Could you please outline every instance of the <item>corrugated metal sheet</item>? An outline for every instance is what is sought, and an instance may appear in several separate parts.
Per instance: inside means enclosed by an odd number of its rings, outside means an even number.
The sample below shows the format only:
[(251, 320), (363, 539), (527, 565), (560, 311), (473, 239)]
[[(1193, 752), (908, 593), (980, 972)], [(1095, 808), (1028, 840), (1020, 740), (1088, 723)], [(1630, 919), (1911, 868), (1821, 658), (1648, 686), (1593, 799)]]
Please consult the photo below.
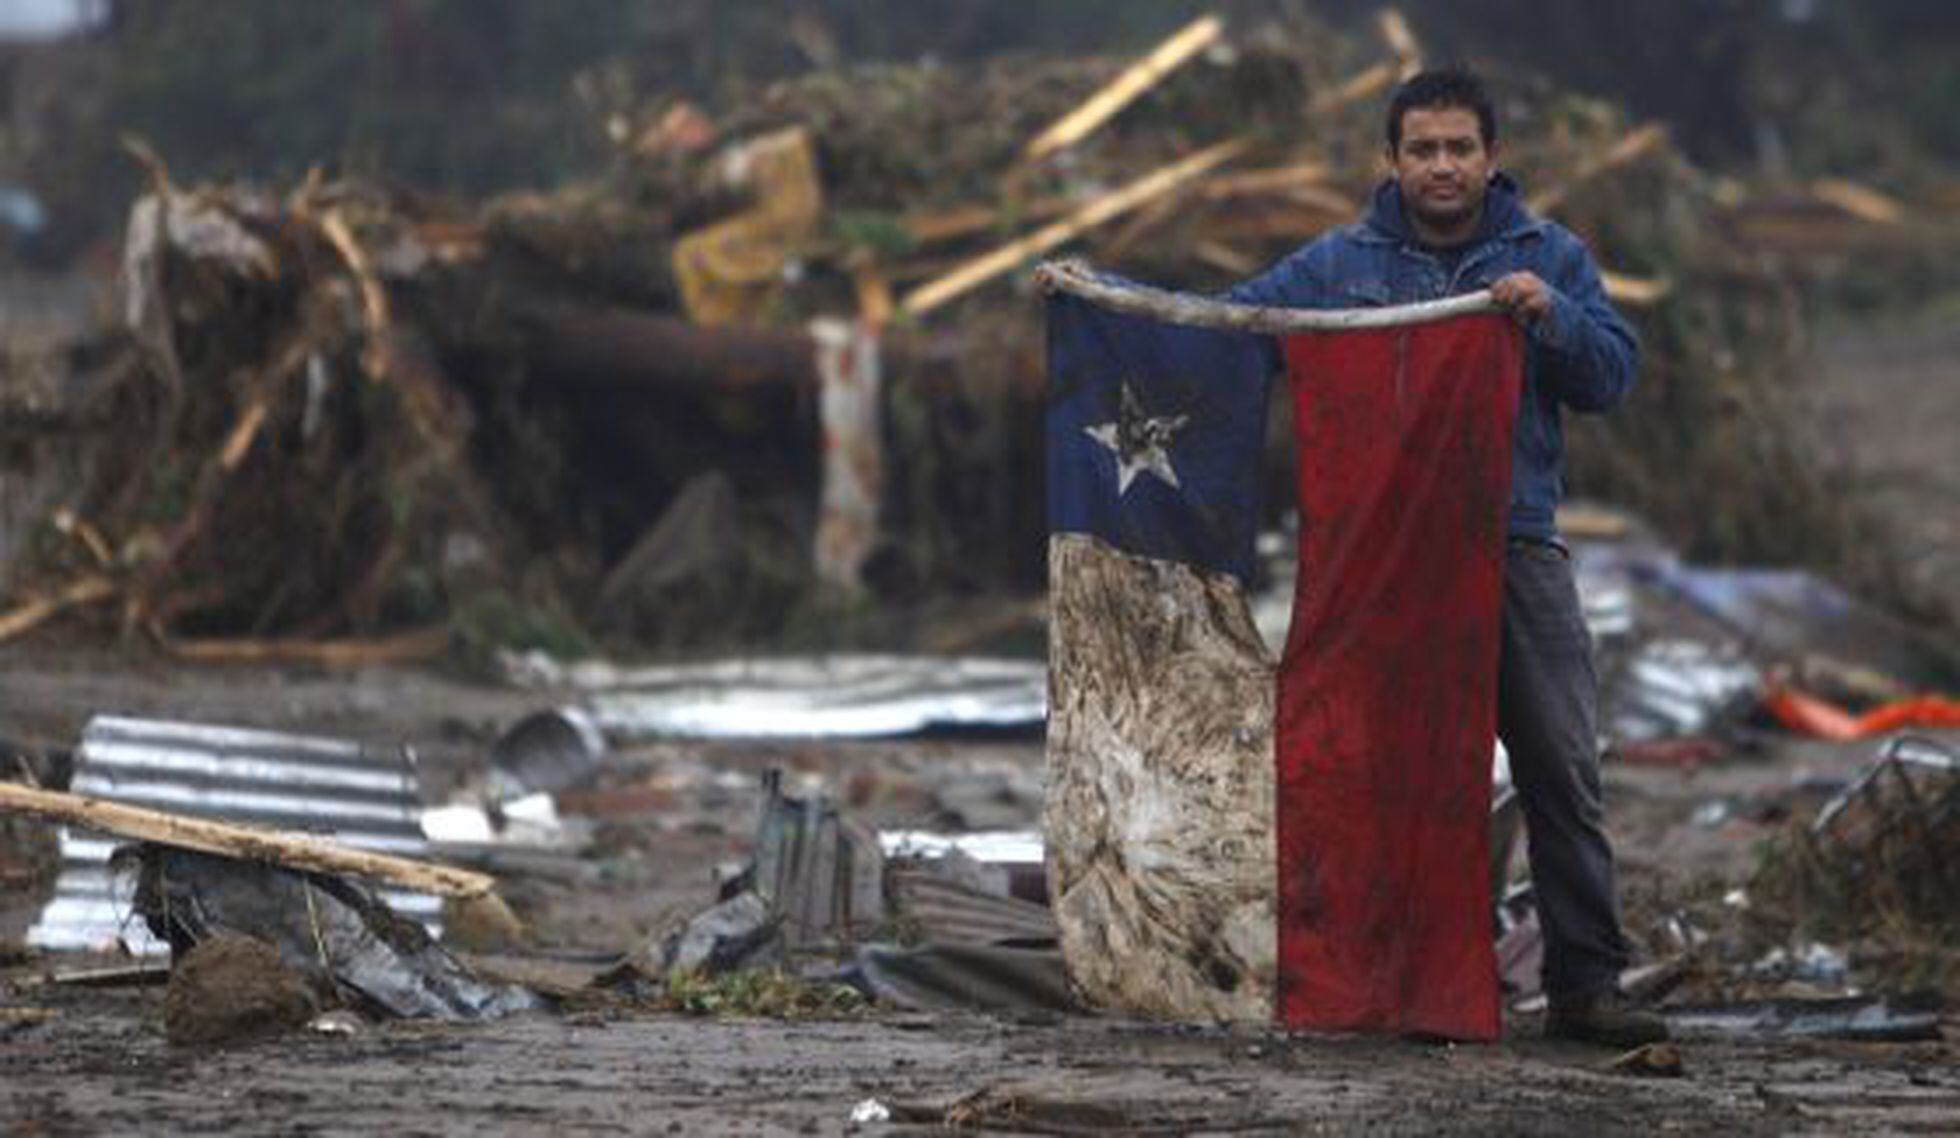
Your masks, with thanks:
[(925, 868), (902, 866), (893, 869), (889, 876), (893, 905), (901, 918), (916, 923), (921, 936), (930, 942), (979, 944), (1024, 943), (1054, 943), (1060, 935), (1051, 909), (1012, 897), (987, 894)]
[(514, 680), (578, 688), (602, 729), (614, 738), (673, 736), (709, 738), (772, 737), (860, 737), (901, 735), (937, 728), (1013, 728), (1038, 726), (1046, 716), (1047, 665), (1038, 660), (847, 655), (744, 659), (697, 664), (624, 669), (596, 661), (564, 666), (537, 655), (513, 659), (509, 667)]
[[(406, 752), (368, 748), (352, 741), (233, 727), (99, 715), (88, 723), (77, 751), (71, 791), (193, 817), (257, 825), (324, 836), (357, 848), (408, 856), (424, 855), (427, 846), (419, 826), (420, 798), (417, 771)], [(119, 939), (138, 955), (167, 951), (132, 915), (128, 892), (134, 883), (119, 880), (107, 868), (117, 838), (69, 827), (60, 828), (62, 866), (54, 896), (28, 935), (31, 946), (55, 950), (112, 949)], [(395, 911), (437, 930), (441, 899), (417, 894), (385, 893), (383, 897)]]

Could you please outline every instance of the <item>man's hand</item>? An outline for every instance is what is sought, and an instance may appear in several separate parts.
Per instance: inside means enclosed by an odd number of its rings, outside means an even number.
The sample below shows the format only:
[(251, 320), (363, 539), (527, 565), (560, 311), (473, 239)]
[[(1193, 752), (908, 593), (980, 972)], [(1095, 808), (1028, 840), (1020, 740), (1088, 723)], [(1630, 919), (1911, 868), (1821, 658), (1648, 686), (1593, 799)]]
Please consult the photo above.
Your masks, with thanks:
[(1552, 291), (1541, 278), (1530, 272), (1520, 271), (1505, 276), (1492, 283), (1490, 291), (1494, 303), (1523, 327), (1531, 327), (1550, 313), (1553, 305)]

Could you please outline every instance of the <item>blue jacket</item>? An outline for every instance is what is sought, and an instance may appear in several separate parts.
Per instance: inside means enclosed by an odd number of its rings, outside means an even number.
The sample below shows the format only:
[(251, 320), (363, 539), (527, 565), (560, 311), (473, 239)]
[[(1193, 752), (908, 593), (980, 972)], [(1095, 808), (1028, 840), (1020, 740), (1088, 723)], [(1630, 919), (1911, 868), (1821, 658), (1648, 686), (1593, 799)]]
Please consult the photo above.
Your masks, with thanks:
[(1377, 189), (1365, 221), (1326, 233), (1228, 294), (1230, 300), (1266, 307), (1341, 308), (1411, 303), (1474, 291), (1513, 271), (1532, 271), (1553, 289), (1553, 309), (1529, 331), (1522, 398), (1515, 428), (1509, 533), (1514, 537), (1555, 541), (1555, 510), (1563, 491), (1564, 455), (1563, 406), (1582, 412), (1604, 412), (1621, 403), (1633, 385), (1639, 352), (1635, 335), (1606, 299), (1596, 267), (1581, 241), (1561, 225), (1534, 217), (1522, 205), (1517, 184), (1501, 173), (1489, 188), (1482, 227), (1449, 277), (1443, 262), (1421, 246), (1403, 214), (1399, 189), (1391, 179)]

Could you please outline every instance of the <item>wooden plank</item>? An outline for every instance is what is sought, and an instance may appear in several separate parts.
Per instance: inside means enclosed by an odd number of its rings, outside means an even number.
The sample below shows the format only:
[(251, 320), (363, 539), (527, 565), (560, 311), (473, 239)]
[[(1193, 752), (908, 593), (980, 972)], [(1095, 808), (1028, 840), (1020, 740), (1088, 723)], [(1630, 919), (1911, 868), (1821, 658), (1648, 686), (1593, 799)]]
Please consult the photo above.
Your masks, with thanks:
[(1085, 232), (1168, 193), (1242, 153), (1248, 143), (1232, 139), (1150, 173), (1091, 202), (1065, 218), (970, 261), (942, 277), (916, 289), (906, 297), (901, 307), (906, 314), (917, 317), (926, 313), (1071, 240)]
[(1207, 15), (1188, 24), (1091, 96), (1088, 100), (1043, 131), (1024, 151), (1024, 162), (1034, 164), (1084, 138), (1219, 38), (1223, 32), (1224, 22), (1216, 15)]
[(20, 813), (138, 840), (307, 871), (361, 876), (412, 891), (466, 899), (486, 894), (495, 886), (495, 879), (485, 874), (355, 849), (334, 842), (155, 811), (92, 797), (0, 783), (0, 812)]

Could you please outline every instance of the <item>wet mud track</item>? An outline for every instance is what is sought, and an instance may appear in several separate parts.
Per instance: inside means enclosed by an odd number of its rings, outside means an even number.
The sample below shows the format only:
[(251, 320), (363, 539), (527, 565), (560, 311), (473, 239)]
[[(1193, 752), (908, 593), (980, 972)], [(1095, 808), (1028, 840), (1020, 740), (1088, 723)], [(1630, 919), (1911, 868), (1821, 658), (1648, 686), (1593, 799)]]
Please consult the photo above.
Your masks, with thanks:
[[(46, 994), (55, 1018), (5, 1031), (0, 1047), (0, 1114), (8, 1134), (232, 1132), (267, 1133), (928, 1133), (955, 1103), (969, 1128), (998, 1133), (1127, 1134), (1357, 1132), (1558, 1134), (1951, 1132), (1960, 1127), (1960, 1075), (1951, 1045), (1686, 1044), (1686, 1078), (1639, 1079), (1604, 1071), (1605, 1052), (1538, 1041), (1524, 1023), (1500, 1046), (1454, 1046), (1393, 1040), (1301, 1038), (1090, 1019), (1023, 1020), (896, 1014), (846, 1021), (713, 1020), (634, 1014), (533, 1015), (482, 1026), (385, 1025), (345, 1038), (302, 1033), (219, 1050), (171, 1047), (157, 1026), (159, 993)], [(851, 1124), (852, 1106), (874, 1098), (895, 1113), (890, 1123)]]

